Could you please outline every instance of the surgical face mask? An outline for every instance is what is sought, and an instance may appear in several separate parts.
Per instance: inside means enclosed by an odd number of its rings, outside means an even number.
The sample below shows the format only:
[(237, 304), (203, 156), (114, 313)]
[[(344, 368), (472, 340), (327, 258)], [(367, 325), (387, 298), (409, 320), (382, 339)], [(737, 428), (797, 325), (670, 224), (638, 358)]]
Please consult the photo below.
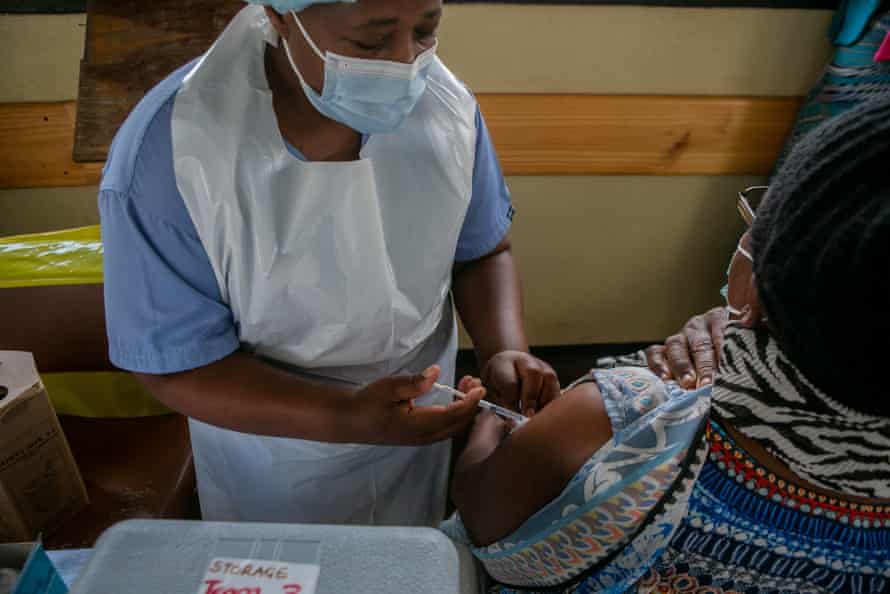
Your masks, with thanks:
[[(728, 283), (722, 287), (720, 291), (726, 302), (725, 308), (729, 314), (741, 317), (743, 315), (742, 311), (736, 308), (729, 303), (729, 284)], [(741, 238), (737, 246), (736, 251), (740, 253), (753, 264), (753, 257), (746, 249), (741, 246)], [(732, 264), (732, 259), (727, 269), (727, 280), (728, 282)]]
[(288, 44), (282, 39), (287, 57), (310, 103), (323, 115), (364, 134), (381, 133), (396, 130), (413, 109), (425, 90), (429, 70), (435, 59), (437, 43), (422, 53), (410, 64), (381, 60), (374, 60), (346, 57), (328, 51), (323, 54), (309, 36), (295, 12), (290, 12), (307, 43), (324, 63), (324, 80), (321, 95), (307, 84), (293, 60)]

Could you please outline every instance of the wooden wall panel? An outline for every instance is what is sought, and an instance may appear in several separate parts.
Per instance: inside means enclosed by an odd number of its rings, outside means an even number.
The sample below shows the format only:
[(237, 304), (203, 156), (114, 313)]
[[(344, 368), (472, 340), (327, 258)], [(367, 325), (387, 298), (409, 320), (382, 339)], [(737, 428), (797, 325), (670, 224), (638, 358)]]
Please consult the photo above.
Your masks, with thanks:
[(102, 163), (75, 163), (72, 159), (72, 153), (75, 106), (73, 102), (53, 103), (0, 104), (0, 188), (46, 187), (57, 186), (79, 186), (95, 184), (101, 172)]
[[(762, 175), (769, 172), (798, 109), (798, 98), (643, 97), (532, 95), (479, 95), (479, 99), (506, 175), (612, 175), (616, 174), (673, 175)], [(0, 105), (0, 188), (88, 185), (98, 183), (101, 163), (74, 163), (71, 158), (74, 103)]]
[(512, 175), (710, 174), (719, 175), (765, 174), (770, 170), (790, 129), (800, 104), (796, 98), (762, 98), (536, 95), (480, 95), (479, 100), (505, 171)]
[(84, 58), (80, 72), (74, 157), (78, 161), (104, 160), (111, 140), (130, 110), (147, 91), (175, 69), (205, 51), (235, 13), (244, 6), (243, 0), (154, 0), (148, 4), (139, 0), (90, 0)]

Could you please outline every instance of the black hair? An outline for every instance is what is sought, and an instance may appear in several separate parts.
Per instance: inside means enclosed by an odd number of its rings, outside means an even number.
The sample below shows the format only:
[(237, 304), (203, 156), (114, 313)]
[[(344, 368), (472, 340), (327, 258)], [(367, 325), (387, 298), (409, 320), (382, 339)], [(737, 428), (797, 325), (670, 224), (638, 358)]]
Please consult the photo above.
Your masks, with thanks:
[(787, 356), (813, 384), (835, 400), (861, 412), (890, 417), (890, 366), (885, 361), (890, 355), (890, 195), (890, 99), (865, 103), (815, 128), (800, 141), (773, 180), (752, 227), (755, 282), (773, 334)]

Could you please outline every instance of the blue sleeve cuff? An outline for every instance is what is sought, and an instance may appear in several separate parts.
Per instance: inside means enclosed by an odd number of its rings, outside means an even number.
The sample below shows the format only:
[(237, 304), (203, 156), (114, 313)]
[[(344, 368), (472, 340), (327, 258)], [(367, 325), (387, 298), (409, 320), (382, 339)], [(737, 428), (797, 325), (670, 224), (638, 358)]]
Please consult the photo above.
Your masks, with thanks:
[(475, 260), (484, 257), (493, 251), (501, 242), (506, 236), (512, 224), (513, 213), (514, 211), (511, 205), (506, 213), (497, 219), (492, 221), (493, 227), (486, 240), (477, 242), (471, 249), (458, 249), (455, 256), (455, 261), (460, 263)]
[(133, 372), (151, 374), (168, 374), (186, 371), (202, 367), (222, 359), (238, 350), (240, 345), (234, 330), (216, 337), (202, 340), (199, 344), (160, 350), (124, 345), (117, 341), (110, 342), (109, 352), (110, 360), (116, 367)]
[(454, 259), (457, 263), (478, 259), (490, 253), (502, 241), (510, 227), (514, 212), (508, 190), (496, 154), (483, 118), (477, 106), (476, 117), (476, 138), (471, 197), (458, 241)]
[[(151, 195), (155, 202), (146, 199), (147, 192), (135, 196), (119, 194), (111, 190), (100, 193), (100, 209), (104, 250), (106, 328), (109, 341), (109, 357), (114, 365), (129, 371), (156, 374), (176, 373), (209, 364), (230, 354), (239, 348), (239, 338), (230, 308), (222, 301), (214, 273), (206, 253), (198, 237), (165, 219), (158, 218), (139, 207), (146, 202), (157, 206), (159, 194)], [(176, 196), (167, 196), (168, 202), (174, 203)]]

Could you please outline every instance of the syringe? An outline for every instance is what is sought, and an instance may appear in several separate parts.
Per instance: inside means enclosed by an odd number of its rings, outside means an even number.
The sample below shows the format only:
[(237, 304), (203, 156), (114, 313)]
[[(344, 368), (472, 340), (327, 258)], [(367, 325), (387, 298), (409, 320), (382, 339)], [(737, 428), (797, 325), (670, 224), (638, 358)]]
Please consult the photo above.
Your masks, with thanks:
[[(501, 417), (515, 422), (517, 427), (521, 426), (530, 419), (525, 416), (506, 408), (485, 400), (480, 400), (477, 406), (491, 411)], [(466, 394), (449, 386), (437, 383), (434, 383), (434, 387), (447, 392), (458, 398), (462, 399), (466, 398)]]

